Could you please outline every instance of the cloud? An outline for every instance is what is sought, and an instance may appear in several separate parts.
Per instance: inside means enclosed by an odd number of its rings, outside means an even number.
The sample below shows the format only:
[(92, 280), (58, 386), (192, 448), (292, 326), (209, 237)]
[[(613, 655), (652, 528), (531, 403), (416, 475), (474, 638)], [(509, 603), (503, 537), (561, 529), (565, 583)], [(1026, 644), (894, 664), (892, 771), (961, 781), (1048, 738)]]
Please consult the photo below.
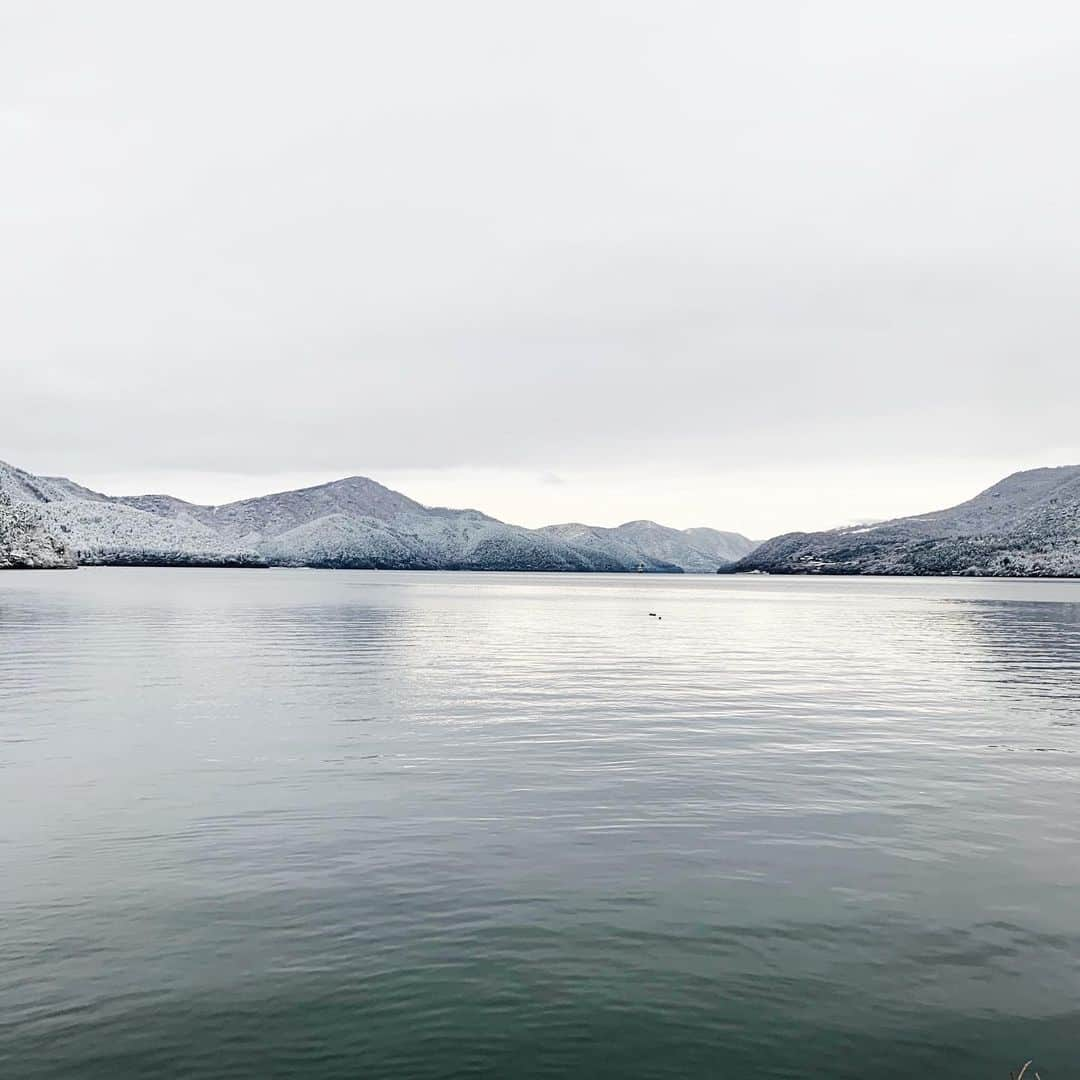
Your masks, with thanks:
[[(597, 3), (520, 6), (466, 0), (465, 4), (327, 5), (301, 19), (288, 3), (237, 3), (209, 9), (106, 2), (90, 8), (25, 5), (0, 42), (0, 109), (34, 124), (0, 126), (2, 364), (0, 455), (38, 469), (78, 474), (165, 471), (255, 475), (493, 469), (576, 478), (590, 472), (722, 476), (809, 464), (1045, 460), (1056, 447), (1079, 459), (1073, 404), (1080, 393), (1075, 295), (1080, 275), (1080, 220), (1071, 211), (1080, 177), (1080, 147), (1065, 137), (1080, 88), (1080, 16), (1066, 5), (1034, 3), (1019, 23), (1009, 3), (912, 4), (884, 11), (853, 2), (795, 5)], [(665, 491), (638, 493), (666, 505)]]

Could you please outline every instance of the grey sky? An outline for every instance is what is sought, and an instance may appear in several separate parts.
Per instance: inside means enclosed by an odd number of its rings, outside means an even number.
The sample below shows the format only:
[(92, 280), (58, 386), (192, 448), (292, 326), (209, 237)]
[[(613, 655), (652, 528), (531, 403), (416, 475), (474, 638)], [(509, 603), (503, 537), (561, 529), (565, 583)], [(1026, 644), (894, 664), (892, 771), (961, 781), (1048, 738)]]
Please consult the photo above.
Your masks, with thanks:
[(1080, 90), (1080, 15), (1070, 3), (475, 3), (7, 3), (0, 7), (0, 205), (1, 459), (121, 491), (155, 486), (207, 502), (362, 471), (430, 502), (467, 503), (526, 524), (581, 517), (604, 524), (638, 515), (764, 534), (924, 509), (965, 496), (1013, 468), (1079, 460), (1080, 155), (1074, 129)]

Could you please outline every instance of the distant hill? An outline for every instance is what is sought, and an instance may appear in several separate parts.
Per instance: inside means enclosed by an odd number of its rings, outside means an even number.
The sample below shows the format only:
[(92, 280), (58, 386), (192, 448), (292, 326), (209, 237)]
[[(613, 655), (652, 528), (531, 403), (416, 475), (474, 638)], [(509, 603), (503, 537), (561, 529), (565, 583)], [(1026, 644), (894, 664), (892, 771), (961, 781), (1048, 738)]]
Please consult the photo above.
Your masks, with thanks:
[(351, 477), (308, 488), (217, 506), (200, 506), (166, 495), (111, 497), (58, 477), (38, 477), (0, 462), (0, 491), (6, 492), (13, 505), (31, 508), (42, 532), (85, 564), (132, 565), (270, 565), (342, 568), (592, 571), (712, 572), (726, 559), (748, 551), (751, 543), (737, 534), (704, 529), (681, 532), (648, 522), (636, 522), (608, 530), (566, 525), (534, 530), (504, 523), (478, 511), (427, 507), (368, 478)]
[(652, 521), (640, 520), (609, 528), (572, 523), (545, 527), (538, 531), (581, 547), (616, 554), (622, 561), (632, 564), (636, 561), (651, 569), (661, 570), (676, 567), (688, 572), (711, 573), (723, 565), (743, 557), (754, 548), (754, 543), (740, 534), (705, 528), (679, 530), (660, 525)]
[(959, 506), (913, 517), (816, 533), (790, 533), (768, 540), (739, 561), (722, 568), (721, 572), (761, 572), (792, 574), (864, 574), (1013, 576), (1080, 576), (1080, 465), (1017, 472)]

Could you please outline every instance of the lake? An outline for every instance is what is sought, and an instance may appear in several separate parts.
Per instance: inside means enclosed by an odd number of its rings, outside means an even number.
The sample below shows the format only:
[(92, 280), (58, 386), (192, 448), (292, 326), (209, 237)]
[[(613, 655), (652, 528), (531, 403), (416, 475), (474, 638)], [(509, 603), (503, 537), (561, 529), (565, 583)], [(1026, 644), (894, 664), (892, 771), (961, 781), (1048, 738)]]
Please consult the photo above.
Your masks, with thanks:
[(82, 568), (74, 572), (0, 574), (0, 1070), (3, 1078), (702, 1077), (1000, 1080), (1030, 1057), (1046, 1079), (1080, 1076), (1080, 582)]

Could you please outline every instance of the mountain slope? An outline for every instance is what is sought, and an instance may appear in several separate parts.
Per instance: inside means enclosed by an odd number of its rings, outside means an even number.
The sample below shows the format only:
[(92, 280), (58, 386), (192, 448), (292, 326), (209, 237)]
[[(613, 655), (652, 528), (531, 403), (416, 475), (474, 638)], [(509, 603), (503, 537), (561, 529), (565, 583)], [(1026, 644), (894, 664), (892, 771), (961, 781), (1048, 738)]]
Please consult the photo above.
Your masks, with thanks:
[(76, 565), (73, 553), (61, 542), (47, 532), (39, 514), (33, 506), (26, 502), (14, 502), (9, 494), (0, 490), (0, 569), (45, 569), (68, 568)]
[(697, 537), (648, 522), (636, 522), (610, 530), (568, 525), (535, 531), (504, 523), (478, 511), (427, 507), (365, 477), (351, 477), (320, 485), (217, 506), (200, 506), (166, 495), (109, 497), (62, 478), (36, 476), (0, 463), (0, 486), (16, 504), (32, 506), (46, 531), (68, 543), (81, 563), (143, 565), (273, 565), (347, 568), (594, 571), (623, 572), (640, 568), (668, 572), (712, 570), (731, 556), (731, 543), (749, 545), (745, 538), (709, 530), (693, 530)]
[(864, 574), (958, 574), (982, 576), (1080, 576), (1080, 465), (1030, 470), (1013, 474), (968, 501), (950, 509), (866, 526), (839, 529), (817, 533), (792, 533), (773, 538), (721, 572)]

